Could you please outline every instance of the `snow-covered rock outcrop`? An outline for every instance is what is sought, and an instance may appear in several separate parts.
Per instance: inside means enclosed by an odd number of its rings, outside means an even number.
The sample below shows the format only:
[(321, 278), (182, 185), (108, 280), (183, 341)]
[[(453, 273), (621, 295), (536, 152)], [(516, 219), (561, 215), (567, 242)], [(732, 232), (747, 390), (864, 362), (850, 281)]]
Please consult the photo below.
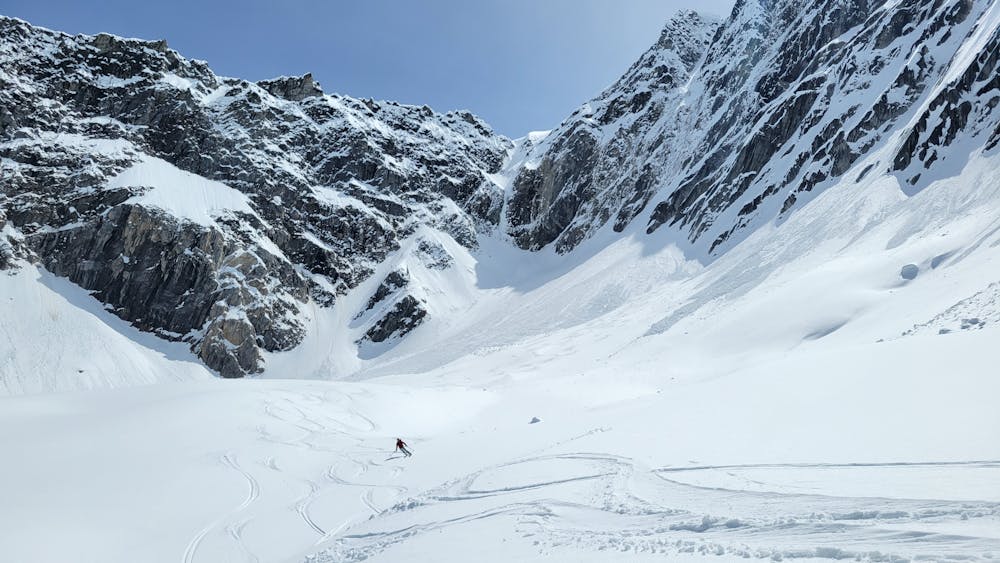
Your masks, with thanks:
[(912, 194), (939, 178), (955, 174), (977, 147), (994, 150), (1000, 139), (1000, 81), (997, 64), (1000, 51), (1000, 16), (996, 2), (970, 0), (879, 2), (864, 0), (739, 0), (727, 20), (718, 25), (688, 11), (669, 22), (660, 41), (616, 84), (577, 111), (529, 153), (514, 183), (514, 193), (507, 211), (512, 237), (523, 248), (537, 248), (553, 242), (565, 252), (608, 222), (619, 232), (633, 220), (644, 221), (648, 231), (671, 227), (690, 242), (696, 256), (718, 256), (762, 223), (782, 218), (835, 182), (861, 157), (891, 145), (893, 156), (871, 167), (896, 173)]
[[(39, 28), (16, 19), (0, 17), (0, 223), (18, 235), (16, 247), (52, 271), (90, 290), (120, 317), (169, 339), (188, 341), (203, 360), (226, 377), (260, 372), (263, 351), (288, 350), (302, 341), (301, 305), (311, 299), (327, 305), (371, 275), (377, 266), (421, 225), (428, 225), (472, 248), (478, 228), (498, 224), (503, 192), (488, 177), (499, 169), (511, 143), (468, 112), (438, 114), (427, 108), (324, 94), (309, 74), (254, 83), (215, 76), (204, 62), (185, 59), (161, 41), (151, 42), (109, 36), (72, 36)], [(13, 238), (4, 236), (0, 259), (6, 265), (15, 252)], [(394, 318), (374, 318), (370, 323), (387, 328), (403, 321)], [(405, 312), (411, 324), (420, 320), (413, 310)]]

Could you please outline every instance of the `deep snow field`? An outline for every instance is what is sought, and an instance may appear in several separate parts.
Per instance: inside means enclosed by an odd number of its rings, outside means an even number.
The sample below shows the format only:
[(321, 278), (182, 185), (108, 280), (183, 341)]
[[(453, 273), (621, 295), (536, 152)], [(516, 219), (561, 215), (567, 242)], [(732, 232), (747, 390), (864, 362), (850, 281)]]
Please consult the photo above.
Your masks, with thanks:
[[(1000, 186), (1000, 157), (974, 154), (962, 173), (908, 197), (888, 175), (830, 188), (781, 224), (768, 225), (716, 261), (687, 259), (668, 233), (599, 236), (568, 256), (523, 253), (492, 239), (445, 273), (410, 266), (415, 280), (425, 284), (431, 320), (391, 349), (351, 351), (343, 322), (373, 288), (362, 285), (333, 309), (308, 312), (311, 336), (295, 351), (270, 356), (264, 379), (226, 381), (212, 377), (182, 345), (166, 344), (119, 321), (79, 288), (28, 265), (0, 276), (0, 393), (0, 487), (0, 559), (6, 562), (568, 561), (771, 560), (987, 560), (1000, 558)], [(410, 442), (416, 455), (406, 460), (392, 451), (396, 435)]]

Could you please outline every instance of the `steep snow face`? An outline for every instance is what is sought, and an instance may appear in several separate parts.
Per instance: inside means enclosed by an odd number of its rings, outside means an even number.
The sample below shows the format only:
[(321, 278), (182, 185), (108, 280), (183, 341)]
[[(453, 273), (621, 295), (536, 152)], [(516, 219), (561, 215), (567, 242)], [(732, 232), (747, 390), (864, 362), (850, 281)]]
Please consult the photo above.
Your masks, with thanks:
[[(685, 39), (707, 37), (712, 27), (693, 16), (679, 16), (663, 33), (679, 41), (662, 41), (637, 64), (648, 73), (653, 70), (642, 61), (660, 57), (684, 60), (682, 79), (664, 88), (649, 82), (623, 80), (565, 121), (518, 173), (509, 209), (512, 237), (525, 249), (552, 243), (565, 252), (610, 221), (617, 232), (634, 219), (647, 220), (649, 232), (668, 227), (687, 243), (689, 254), (713, 260), (764, 223), (783, 220), (805, 202), (833, 184), (862, 157), (890, 145), (893, 152), (863, 172), (893, 170), (911, 195), (938, 178), (956, 174), (974, 148), (994, 149), (1000, 139), (1000, 113), (995, 110), (1000, 93), (997, 81), (998, 26), (996, 2), (964, 0), (888, 2), (830, 0), (821, 2), (745, 0), (740, 2), (707, 43)], [(609, 123), (590, 108), (606, 100), (633, 100), (623, 118)]]
[[(3, 267), (24, 256), (90, 290), (120, 317), (166, 338), (188, 342), (203, 361), (226, 377), (261, 372), (264, 352), (291, 349), (305, 334), (299, 315), (308, 302), (331, 305), (347, 291), (369, 278), (382, 262), (417, 232), (444, 233), (469, 249), (475, 246), (477, 233), (497, 225), (504, 194), (494, 178), (512, 144), (468, 112), (436, 113), (427, 108), (324, 94), (311, 76), (278, 78), (256, 84), (214, 75), (204, 62), (186, 60), (162, 43), (110, 37), (69, 36), (0, 16), (0, 220), (14, 235), (4, 238)], [(407, 314), (412, 326), (419, 323), (419, 302), (409, 310), (371, 322), (397, 326)]]

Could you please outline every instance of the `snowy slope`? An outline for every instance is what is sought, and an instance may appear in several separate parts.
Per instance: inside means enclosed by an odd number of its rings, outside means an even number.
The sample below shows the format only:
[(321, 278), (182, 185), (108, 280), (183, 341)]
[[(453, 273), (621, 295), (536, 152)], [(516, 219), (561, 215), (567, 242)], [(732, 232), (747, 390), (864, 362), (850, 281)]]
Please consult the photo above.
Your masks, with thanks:
[[(0, 549), (14, 560), (155, 561), (486, 561), (733, 560), (737, 559), (987, 561), (1000, 550), (1000, 454), (995, 345), (1000, 328), (988, 320), (957, 333), (911, 333), (912, 325), (927, 322), (962, 301), (978, 319), (992, 319), (998, 302), (975, 297), (997, 282), (999, 193), (993, 181), (998, 156), (973, 155), (962, 173), (907, 198), (891, 174), (835, 185), (782, 224), (755, 234), (708, 267), (687, 261), (675, 245), (636, 234), (568, 256), (533, 254), (483, 244), (496, 270), (470, 262), (462, 271), (478, 280), (476, 293), (445, 322), (430, 321), (366, 372), (367, 382), (211, 381), (92, 393), (2, 399), (0, 449), (22, 461), (0, 468), (5, 505)], [(303, 349), (320, 356), (269, 358), (291, 378), (310, 374), (296, 368), (337, 359), (307, 342)], [(397, 435), (411, 442), (416, 456), (404, 461), (390, 451)], [(69, 542), (43, 541), (51, 528), (62, 529)], [(427, 280), (433, 271), (413, 268), (413, 280)]]
[[(488, 389), (407, 383), (207, 382), (75, 395), (2, 399), (0, 446), (20, 461), (0, 468), (7, 509), (0, 511), (5, 531), (0, 546), (10, 561), (221, 561), (386, 561), (632, 560), (687, 556), (826, 559), (834, 556), (866, 560), (976, 560), (997, 552), (1000, 505), (994, 485), (1000, 476), (996, 410), (980, 397), (1000, 392), (995, 379), (981, 369), (983, 348), (998, 335), (993, 329), (946, 339), (907, 341), (872, 351), (867, 362), (843, 362), (841, 354), (801, 354), (780, 364), (741, 371), (722, 379), (675, 384), (632, 371), (613, 386), (598, 374), (520, 376)], [(399, 434), (412, 444), (416, 456), (404, 461), (390, 451)], [(944, 393), (939, 381), (942, 368), (956, 370)], [(947, 360), (937, 364), (920, 360), (929, 352)], [(52, 529), (59, 529), (63, 542), (46, 541)], [(633, 398), (624, 398), (621, 386), (631, 387)]]
[(183, 344), (171, 343), (140, 331), (102, 309), (100, 304), (85, 291), (65, 280), (25, 264), (20, 270), (0, 273), (0, 295), (3, 301), (3, 313), (0, 317), (0, 396), (209, 379), (214, 376)]
[(176, 218), (206, 227), (219, 227), (214, 218), (221, 214), (234, 213), (244, 213), (248, 215), (256, 215), (249, 202), (249, 198), (240, 192), (227, 186), (178, 169), (167, 162), (151, 157), (147, 157), (109, 180), (105, 189), (113, 190), (142, 185), (146, 190), (141, 194), (128, 199), (123, 203), (132, 203), (165, 211)]
[[(995, 2), (822, 3), (853, 9), (825, 19), (819, 8), (796, 12), (803, 2), (746, 0), (721, 28), (688, 13), (667, 27), (687, 34), (689, 55), (710, 35), (718, 58), (674, 57), (669, 33), (648, 56), (666, 67), (743, 87), (731, 71), (766, 77), (761, 41), (817, 47), (844, 73), (853, 60), (876, 64), (838, 92), (874, 92), (899, 106), (866, 137), (849, 159), (826, 158), (839, 132), (822, 125), (848, 109), (847, 96), (831, 96), (813, 124), (785, 140), (795, 149), (816, 146), (816, 160), (795, 173), (820, 172), (837, 163), (838, 172), (803, 191), (792, 181), (741, 213), (759, 193), (747, 190), (722, 209), (707, 201), (736, 185), (694, 199), (710, 237), (694, 241), (676, 224), (648, 232), (645, 221), (610, 221), (620, 209), (640, 211), (614, 190), (568, 223), (580, 227), (571, 250), (554, 243), (529, 252), (515, 239), (545, 222), (510, 223), (523, 169), (537, 170), (568, 129), (592, 130), (578, 122), (518, 140), (501, 166), (481, 168), (496, 228), (478, 229), (469, 203), (425, 189), (411, 201), (357, 177), (302, 188), (293, 238), (281, 238), (279, 204), (238, 182), (213, 181), (127, 144), (60, 134), (8, 140), (1, 166), (24, 173), (15, 202), (0, 210), (0, 259), (18, 266), (0, 273), (0, 395), (0, 418), (0, 492), (0, 553), (5, 561), (341, 562), (346, 561), (728, 561), (732, 560), (987, 561), (1000, 557), (1000, 380), (996, 376), (1000, 312), (1000, 154), (991, 131), (999, 17)], [(79, 155), (91, 154), (104, 194), (132, 202), (122, 224), (144, 226), (123, 241), (158, 240), (167, 233), (218, 259), (218, 270), (197, 270), (241, 287), (219, 319), (253, 313), (259, 288), (313, 289), (278, 316), (302, 331), (296, 345), (261, 348), (262, 378), (228, 382), (211, 377), (183, 342), (165, 343), (110, 314), (96, 297), (26, 261), (25, 234), (71, 245), (73, 217), (25, 229), (46, 213), (26, 179), (72, 178)], [(360, 117), (367, 102), (318, 95), (309, 77), (211, 90), (175, 73), (156, 78), (157, 88), (183, 89), (209, 111), (238, 112), (258, 103), (281, 116), (334, 107), (347, 122)], [(791, 99), (779, 87), (758, 118), (745, 91), (688, 89), (684, 80), (657, 94), (656, 102), (730, 103), (732, 157)], [(402, 122), (462, 144), (434, 122), (476, 122), (370, 102), (400, 120), (366, 120), (353, 132), (386, 140)], [(379, 248), (362, 256), (367, 274), (335, 286), (352, 268), (322, 271), (303, 248), (334, 254), (370, 242)], [(665, 130), (628, 129), (643, 120), (614, 111), (604, 139), (636, 138), (648, 149)], [(598, 99), (602, 111), (626, 105), (628, 84), (652, 84), (642, 65)], [(86, 182), (76, 181), (71, 194), (78, 212), (105, 234), (105, 207), (88, 216)], [(739, 182), (781, 177), (792, 150)], [(909, 84), (873, 80), (932, 68), (903, 104)], [(145, 259), (98, 236), (118, 267)], [(407, 160), (379, 150), (383, 173), (404, 171)], [(416, 455), (405, 460), (391, 451), (396, 436), (411, 442)], [(710, 253), (711, 242), (743, 218), (738, 234)], [(670, 196), (679, 185), (652, 183), (644, 196)], [(859, 17), (861, 23), (823, 45), (812, 44)], [(40, 177), (27, 162), (36, 156), (54, 160)], [(474, 145), (444, 167), (481, 159)], [(345, 239), (332, 225), (363, 226)], [(712, 132), (693, 126), (685, 131), (704, 141)], [(779, 209), (792, 192), (800, 194), (786, 214)]]

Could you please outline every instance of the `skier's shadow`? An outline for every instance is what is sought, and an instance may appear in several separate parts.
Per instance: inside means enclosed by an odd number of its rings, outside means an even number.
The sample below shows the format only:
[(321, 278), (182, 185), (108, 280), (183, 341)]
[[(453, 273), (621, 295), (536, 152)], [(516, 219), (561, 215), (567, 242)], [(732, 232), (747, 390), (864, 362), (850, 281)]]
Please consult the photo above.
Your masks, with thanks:
[(393, 455), (389, 457), (384, 461), (388, 461), (398, 459), (402, 459), (406, 457), (407, 456), (401, 455)]

